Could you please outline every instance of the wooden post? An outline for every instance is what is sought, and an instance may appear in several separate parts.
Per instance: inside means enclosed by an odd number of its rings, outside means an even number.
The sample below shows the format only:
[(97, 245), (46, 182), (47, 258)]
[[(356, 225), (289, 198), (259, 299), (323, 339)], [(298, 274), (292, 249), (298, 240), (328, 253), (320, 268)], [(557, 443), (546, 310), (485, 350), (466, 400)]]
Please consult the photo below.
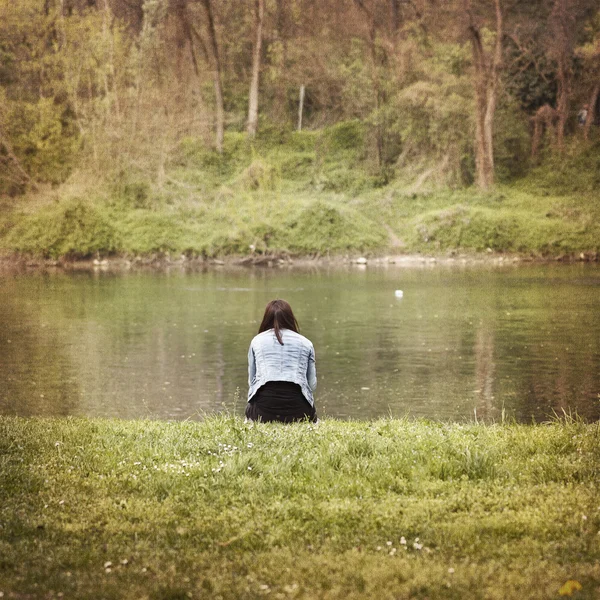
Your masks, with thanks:
[(305, 91), (305, 86), (303, 83), (300, 88), (299, 104), (298, 119), (298, 123), (297, 130), (300, 131), (302, 130), (303, 110)]

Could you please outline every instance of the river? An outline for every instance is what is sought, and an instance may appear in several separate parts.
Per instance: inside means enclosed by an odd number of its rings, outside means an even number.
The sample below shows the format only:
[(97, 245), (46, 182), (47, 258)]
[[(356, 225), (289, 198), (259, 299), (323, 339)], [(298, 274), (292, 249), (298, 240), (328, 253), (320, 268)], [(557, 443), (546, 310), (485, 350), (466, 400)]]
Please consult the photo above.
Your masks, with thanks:
[(228, 409), (242, 415), (247, 389), (247, 350), (268, 300), (279, 297), (292, 303), (303, 334), (314, 341), (319, 381), (316, 398), (319, 416), (346, 419), (408, 416), (457, 421), (470, 420), (499, 421), (504, 417), (523, 422), (544, 420), (567, 412), (591, 421), (600, 418), (600, 266), (593, 264), (559, 265), (526, 265), (512, 266), (345, 267), (305, 269), (212, 269), (200, 273), (174, 269), (161, 272), (0, 273), (0, 414), (57, 416), (76, 415), (125, 418), (200, 419), (205, 415)]

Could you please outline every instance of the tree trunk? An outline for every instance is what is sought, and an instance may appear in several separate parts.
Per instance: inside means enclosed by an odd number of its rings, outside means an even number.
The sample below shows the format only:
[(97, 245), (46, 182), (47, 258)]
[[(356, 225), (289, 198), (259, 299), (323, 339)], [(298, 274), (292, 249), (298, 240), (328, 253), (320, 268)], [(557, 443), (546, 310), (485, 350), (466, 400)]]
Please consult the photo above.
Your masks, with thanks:
[(486, 141), (484, 121), (485, 121), (485, 83), (483, 80), (484, 74), (477, 73), (476, 94), (476, 123), (475, 146), (476, 174), (476, 183), (479, 188), (486, 189), (493, 183), (489, 181), (489, 170), (485, 162), (488, 155), (486, 148)]
[(252, 72), (249, 96), (249, 101), (247, 131), (250, 138), (254, 138), (256, 134), (258, 122), (259, 77), (260, 73), (264, 14), (264, 0), (256, 0), (255, 7), (255, 42), (253, 51)]
[(501, 11), (500, 0), (495, 0), (496, 26), (496, 39), (493, 57), (487, 57), (483, 44), (479, 28), (474, 22), (469, 2), (466, 3), (466, 9), (470, 20), (469, 33), (472, 48), (475, 73), (474, 77), (476, 120), (475, 146), (476, 170), (476, 184), (481, 189), (489, 189), (494, 183), (494, 164), (493, 129), (497, 98), (498, 74), (502, 59), (503, 20)]
[(392, 16), (392, 21), (393, 33), (394, 35), (399, 31), (401, 23), (400, 0), (391, 0)]
[(566, 61), (561, 57), (558, 68), (557, 77), (558, 84), (557, 105), (556, 109), (558, 114), (557, 131), (557, 146), (561, 152), (564, 148), (564, 136), (566, 124), (568, 117), (568, 100), (570, 89), (570, 80), (569, 71), (566, 65)]
[(215, 95), (216, 111), (216, 148), (219, 153), (223, 152), (224, 129), (224, 105), (222, 81), (221, 67), (213, 13), (212, 9), (211, 0), (202, 0), (202, 4), (205, 10), (207, 19), (207, 28), (209, 39), (209, 46), (212, 60)]
[(121, 112), (117, 82), (115, 63), (114, 35), (111, 29), (111, 25), (113, 21), (113, 15), (108, 0), (104, 0), (103, 27), (103, 37), (108, 41), (109, 53), (109, 71), (110, 73), (115, 112), (116, 117), (120, 120), (120, 116)]
[(534, 126), (534, 130), (532, 139), (531, 158), (535, 161), (538, 157), (540, 147), (544, 131), (546, 131), (546, 137), (553, 137), (553, 132), (554, 124), (557, 120), (557, 111), (549, 105), (545, 104), (537, 110), (535, 115), (532, 119)]
[(364, 14), (368, 24), (369, 32), (369, 47), (371, 56), (372, 68), (372, 83), (374, 91), (375, 111), (377, 114), (377, 122), (375, 126), (376, 146), (376, 154), (377, 166), (381, 167), (383, 159), (383, 148), (384, 144), (382, 127), (379, 122), (380, 117), (379, 110), (384, 99), (382, 93), (379, 70), (379, 62), (377, 50), (377, 28), (374, 16), (366, 6), (363, 0), (354, 0), (356, 5)]
[(495, 173), (494, 168), (493, 127), (497, 101), (497, 92), (499, 76), (499, 70), (501, 66), (502, 58), (503, 18), (499, 0), (495, 0), (496, 26), (496, 37), (493, 61), (490, 69), (491, 71), (488, 78), (487, 100), (486, 111), (484, 119), (484, 133), (486, 144), (486, 156), (485, 163), (487, 171), (487, 178), (489, 185), (493, 185)]
[(588, 141), (590, 131), (595, 119), (596, 111), (596, 107), (600, 93), (600, 81), (598, 81), (593, 89), (589, 102), (588, 113), (584, 128), (584, 139)]
[(288, 20), (286, 4), (287, 0), (276, 0), (276, 15), (275, 19), (276, 27), (276, 40), (280, 45), (277, 55), (276, 63), (278, 80), (276, 85), (273, 112), (274, 118), (279, 122), (284, 124), (287, 120), (287, 81), (283, 76), (286, 68), (288, 51)]
[(551, 53), (557, 62), (557, 80), (558, 86), (556, 108), (558, 116), (556, 135), (556, 140), (559, 151), (564, 150), (564, 135), (569, 112), (569, 99), (571, 87), (574, 34), (573, 27), (575, 11), (568, 0), (555, 0), (551, 15), (551, 26), (552, 40)]

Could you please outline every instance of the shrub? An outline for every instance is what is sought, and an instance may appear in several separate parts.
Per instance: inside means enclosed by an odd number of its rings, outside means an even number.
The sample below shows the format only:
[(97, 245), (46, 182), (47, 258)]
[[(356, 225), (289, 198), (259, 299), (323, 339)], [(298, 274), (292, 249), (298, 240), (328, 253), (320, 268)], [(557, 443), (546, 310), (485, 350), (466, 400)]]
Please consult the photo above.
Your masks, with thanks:
[(297, 217), (289, 221), (286, 244), (292, 251), (303, 252), (323, 252), (355, 249), (359, 250), (372, 249), (383, 246), (386, 240), (384, 235), (376, 224), (356, 211), (346, 208), (337, 207), (318, 201), (301, 211)]
[(138, 211), (128, 214), (122, 225), (123, 250), (136, 253), (171, 252), (196, 249), (198, 243), (191, 230), (189, 221), (183, 221), (179, 215), (159, 213), (144, 211)]
[(241, 174), (238, 179), (238, 183), (246, 190), (271, 190), (276, 189), (279, 179), (277, 171), (271, 164), (260, 158), (256, 158), (251, 163)]
[[(10, 103), (0, 96), (0, 101), (5, 102), (7, 106), (6, 122), (8, 123), (7, 134), (14, 143), (13, 148), (24, 168), (32, 178), (38, 181), (58, 184), (64, 181), (71, 172), (79, 144), (79, 139), (69, 110), (49, 98), (43, 98), (34, 103)], [(0, 182), (4, 179), (0, 176)]]
[(90, 203), (80, 199), (73, 199), (44, 209), (37, 213), (23, 218), (9, 233), (8, 243), (15, 251), (51, 258), (57, 258), (63, 256), (82, 258), (88, 257), (97, 252), (104, 253), (114, 252), (119, 245), (117, 232), (109, 219)]
[(350, 121), (342, 121), (324, 130), (323, 134), (323, 138), (328, 151), (334, 154), (342, 151), (362, 149), (364, 145), (365, 135), (365, 125), (358, 120), (352, 120)]

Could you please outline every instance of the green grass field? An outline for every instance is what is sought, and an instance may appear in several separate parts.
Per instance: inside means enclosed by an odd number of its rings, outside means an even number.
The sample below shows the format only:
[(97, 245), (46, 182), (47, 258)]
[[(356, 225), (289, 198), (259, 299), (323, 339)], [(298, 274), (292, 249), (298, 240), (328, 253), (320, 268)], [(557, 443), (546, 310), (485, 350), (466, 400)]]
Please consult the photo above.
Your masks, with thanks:
[(539, 425), (450, 424), (405, 420), (282, 425), (248, 424), (233, 416), (212, 416), (201, 422), (178, 422), (0, 418), (0, 590), (4, 598), (304, 598), (541, 599), (568, 596), (591, 599), (600, 597), (600, 425), (569, 420)]

